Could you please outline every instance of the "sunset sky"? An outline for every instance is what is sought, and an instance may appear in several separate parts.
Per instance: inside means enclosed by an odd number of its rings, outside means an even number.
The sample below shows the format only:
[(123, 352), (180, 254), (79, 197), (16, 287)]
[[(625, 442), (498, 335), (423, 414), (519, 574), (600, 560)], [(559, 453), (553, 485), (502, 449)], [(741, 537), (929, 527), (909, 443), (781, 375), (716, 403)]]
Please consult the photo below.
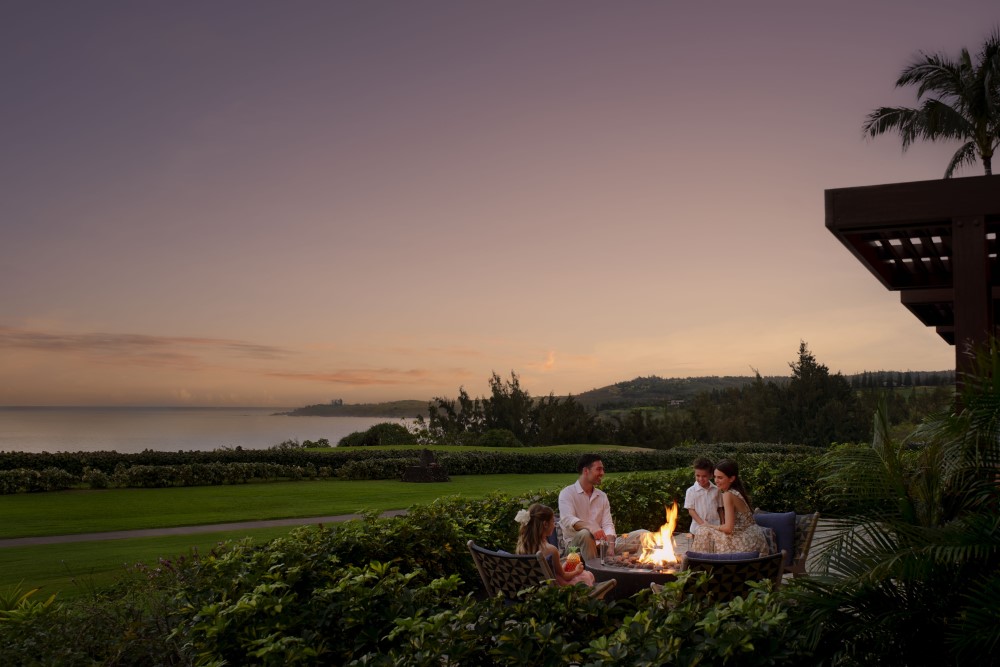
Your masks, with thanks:
[(925, 327), (824, 228), (824, 189), (940, 178), (955, 145), (921, 145), (903, 155), (896, 136), (864, 141), (861, 122), (875, 106), (915, 103), (914, 90), (893, 88), (900, 70), (922, 50), (957, 56), (963, 45), (975, 53), (1000, 17), (997, 1), (673, 2), (550, 1), (270, 2), (251, 0), (108, 2), (8, 0), (0, 10), (0, 226), (0, 405), (188, 405), (295, 406), (341, 398), (350, 403), (487, 392), (489, 374), (517, 372), (532, 395), (576, 393), (638, 376), (787, 375), (801, 339), (831, 371), (952, 369), (955, 351)]

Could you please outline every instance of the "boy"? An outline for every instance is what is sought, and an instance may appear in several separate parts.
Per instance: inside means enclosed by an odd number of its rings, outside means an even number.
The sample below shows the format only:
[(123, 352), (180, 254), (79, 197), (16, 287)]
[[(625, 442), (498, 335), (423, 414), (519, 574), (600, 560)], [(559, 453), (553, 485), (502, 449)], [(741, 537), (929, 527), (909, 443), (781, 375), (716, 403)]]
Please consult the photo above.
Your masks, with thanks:
[(719, 491), (711, 481), (714, 470), (713, 462), (700, 456), (693, 463), (695, 482), (686, 492), (684, 508), (688, 510), (692, 518), (690, 530), (691, 534), (697, 534), (701, 524), (708, 523), (714, 525), (720, 525), (720, 511), (722, 500)]

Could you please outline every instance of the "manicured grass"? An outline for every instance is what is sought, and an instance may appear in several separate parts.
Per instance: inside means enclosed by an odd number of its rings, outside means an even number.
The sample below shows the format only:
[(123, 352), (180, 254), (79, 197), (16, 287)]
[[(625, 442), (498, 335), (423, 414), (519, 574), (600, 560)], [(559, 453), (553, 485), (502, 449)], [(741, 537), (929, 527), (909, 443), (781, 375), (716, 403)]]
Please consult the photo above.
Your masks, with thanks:
[[(368, 510), (399, 509), (430, 502), (442, 496), (461, 495), (476, 499), (497, 491), (513, 494), (561, 487), (574, 481), (573, 473), (558, 474), (457, 476), (447, 483), (408, 484), (396, 481), (309, 481), (243, 485), (157, 489), (118, 489), (98, 491), (74, 491), (0, 496), (0, 538), (52, 535), (274, 519), (348, 514)], [(292, 527), (250, 528), (226, 532), (65, 543), (20, 547), (0, 548), (0, 591), (22, 583), (27, 588), (42, 586), (47, 595), (58, 591), (60, 599), (73, 598), (107, 586), (123, 575), (125, 565), (142, 561), (152, 565), (160, 557), (170, 558), (190, 552), (191, 547), (205, 553), (222, 540), (239, 540), (248, 536), (263, 541), (289, 533)]]
[(527, 491), (556, 488), (572, 483), (575, 475), (566, 474), (454, 476), (450, 482), (417, 484), (394, 481), (310, 481), (157, 489), (126, 489), (71, 491), (0, 496), (0, 538), (39, 536), (222, 523), (226, 522), (348, 514), (368, 510), (403, 509), (413, 504), (428, 503), (441, 496), (459, 494), (471, 497), (482, 497), (495, 490), (514, 494)]
[[(457, 494), (476, 499), (498, 490), (512, 494), (561, 487), (574, 481), (573, 474), (544, 474), (536, 475), (503, 475), (457, 476), (447, 483), (408, 484), (395, 481), (311, 481), (231, 486), (154, 489), (125, 489), (0, 496), (0, 537), (37, 536), (294, 517), (307, 517), (353, 513), (363, 510), (385, 510), (432, 502), (438, 497)], [(76, 597), (111, 584), (123, 574), (125, 565), (141, 561), (152, 565), (160, 557), (168, 558), (188, 553), (193, 546), (204, 554), (220, 541), (251, 537), (264, 541), (290, 532), (291, 526), (212, 533), (65, 543), (20, 547), (0, 548), (0, 591), (23, 582), (26, 588), (41, 586), (46, 593), (59, 592), (60, 599)]]

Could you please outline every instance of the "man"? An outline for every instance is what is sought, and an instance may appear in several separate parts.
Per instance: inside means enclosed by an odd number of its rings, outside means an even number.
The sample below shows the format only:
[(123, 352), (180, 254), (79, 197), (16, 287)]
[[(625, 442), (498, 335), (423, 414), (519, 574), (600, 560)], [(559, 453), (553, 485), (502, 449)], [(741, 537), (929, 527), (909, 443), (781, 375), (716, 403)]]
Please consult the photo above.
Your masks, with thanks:
[(579, 476), (578, 481), (560, 491), (558, 503), (560, 519), (567, 547), (578, 546), (585, 561), (597, 557), (597, 546), (596, 541), (606, 539), (615, 540), (615, 529), (612, 519), (609, 502), (606, 494), (596, 487), (600, 484), (605, 472), (602, 460), (598, 454), (584, 454), (579, 459), (577, 465)]

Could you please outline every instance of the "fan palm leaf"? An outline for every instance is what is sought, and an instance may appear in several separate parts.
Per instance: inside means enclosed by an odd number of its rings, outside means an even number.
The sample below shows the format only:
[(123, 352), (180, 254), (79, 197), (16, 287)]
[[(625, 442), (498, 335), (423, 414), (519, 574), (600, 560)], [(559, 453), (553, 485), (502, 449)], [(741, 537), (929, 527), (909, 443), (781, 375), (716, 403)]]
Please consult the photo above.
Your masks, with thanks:
[(863, 134), (871, 138), (890, 132), (899, 133), (904, 152), (916, 141), (959, 140), (964, 142), (950, 159), (945, 171), (945, 178), (951, 178), (957, 168), (974, 163), (979, 158), (987, 175), (992, 174), (992, 157), (1000, 142), (1000, 27), (986, 39), (975, 61), (967, 49), (962, 49), (958, 59), (953, 60), (943, 55), (921, 53), (919, 59), (905, 68), (896, 81), (896, 87), (917, 86), (917, 101), (923, 100), (919, 108), (901, 107), (880, 107), (869, 113), (863, 125)]

